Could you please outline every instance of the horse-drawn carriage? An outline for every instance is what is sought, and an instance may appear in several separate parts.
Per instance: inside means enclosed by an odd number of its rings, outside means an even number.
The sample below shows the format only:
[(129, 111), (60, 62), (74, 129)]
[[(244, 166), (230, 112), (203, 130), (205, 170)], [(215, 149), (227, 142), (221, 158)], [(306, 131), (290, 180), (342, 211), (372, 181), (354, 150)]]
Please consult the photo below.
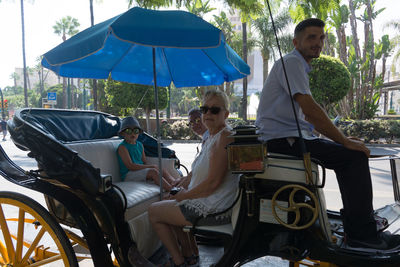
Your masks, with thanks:
[[(130, 266), (127, 256), (127, 250), (134, 242), (143, 256), (150, 257), (161, 245), (149, 224), (146, 210), (149, 204), (160, 199), (160, 189), (157, 185), (140, 182), (120, 182), (115, 149), (120, 140), (117, 136), (120, 124), (118, 117), (99, 112), (33, 109), (23, 109), (18, 111), (8, 126), (13, 142), (20, 148), (28, 151), (38, 164), (38, 170), (25, 171), (10, 160), (2, 149), (0, 171), (4, 178), (18, 185), (41, 192), (45, 195), (48, 210), (27, 196), (12, 192), (0, 192), (0, 226), (3, 234), (0, 240), (0, 264), (11, 266), (39, 266), (60, 260), (64, 266), (77, 266), (80, 259), (91, 258), (95, 266)], [(236, 128), (235, 140), (228, 148), (231, 171), (242, 174), (236, 200), (232, 207), (232, 224), (208, 227), (204, 226), (185, 227), (186, 230), (202, 236), (217, 237), (224, 241), (224, 254), (215, 266), (232, 266), (266, 255), (277, 256), (292, 261), (292, 265), (300, 264), (301, 259), (309, 259), (308, 264), (324, 264), (333, 266), (399, 266), (400, 254), (397, 250), (375, 252), (349, 249), (343, 244), (343, 229), (340, 214), (326, 209), (323, 190), (325, 179), (324, 167), (312, 161), (312, 180), (307, 181), (302, 160), (294, 157), (268, 153), (266, 147), (258, 142), (254, 127)], [(397, 180), (396, 158), (391, 158), (395, 203), (376, 210), (377, 215), (387, 218), (388, 222), (385, 226), (393, 233), (399, 230), (399, 184)], [(174, 170), (180, 163), (172, 151), (163, 147), (163, 165)], [(144, 135), (142, 139), (147, 148), (146, 152), (149, 157), (153, 148), (151, 137)]]

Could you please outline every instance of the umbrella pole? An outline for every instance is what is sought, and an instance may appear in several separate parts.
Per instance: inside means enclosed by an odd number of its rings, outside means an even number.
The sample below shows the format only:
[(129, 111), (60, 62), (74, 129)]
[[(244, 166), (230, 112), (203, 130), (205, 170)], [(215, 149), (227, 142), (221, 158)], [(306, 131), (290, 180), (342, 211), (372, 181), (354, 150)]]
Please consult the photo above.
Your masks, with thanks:
[(159, 169), (159, 174), (160, 194), (160, 200), (162, 200), (163, 195), (163, 191), (162, 168), (162, 164), (161, 143), (160, 125), (159, 120), (159, 107), (157, 82), (156, 73), (156, 66), (155, 49), (153, 46), (152, 50), (153, 64), (153, 69), (154, 89), (155, 97), (156, 117), (157, 138), (158, 163)]

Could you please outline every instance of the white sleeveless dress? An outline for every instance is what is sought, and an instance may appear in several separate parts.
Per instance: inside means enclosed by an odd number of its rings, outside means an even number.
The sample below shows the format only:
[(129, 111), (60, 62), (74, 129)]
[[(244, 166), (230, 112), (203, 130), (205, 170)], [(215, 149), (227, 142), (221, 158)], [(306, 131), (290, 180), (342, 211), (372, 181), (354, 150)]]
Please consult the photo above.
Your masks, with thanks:
[[(228, 169), (223, 182), (214, 193), (204, 198), (184, 200), (178, 203), (178, 205), (183, 205), (190, 210), (194, 210), (197, 215), (205, 217), (209, 214), (219, 212), (225, 210), (233, 203), (238, 186), (239, 178), (239, 174), (232, 174)], [(211, 152), (216, 142), (220, 137), (224, 129), (230, 130), (230, 128), (226, 127), (213, 136), (209, 136), (203, 145), (200, 153), (192, 164), (192, 176), (191, 181), (188, 187), (189, 190), (199, 184), (207, 178), (209, 169), (210, 157)], [(230, 212), (217, 216), (217, 219), (223, 219), (230, 216)]]

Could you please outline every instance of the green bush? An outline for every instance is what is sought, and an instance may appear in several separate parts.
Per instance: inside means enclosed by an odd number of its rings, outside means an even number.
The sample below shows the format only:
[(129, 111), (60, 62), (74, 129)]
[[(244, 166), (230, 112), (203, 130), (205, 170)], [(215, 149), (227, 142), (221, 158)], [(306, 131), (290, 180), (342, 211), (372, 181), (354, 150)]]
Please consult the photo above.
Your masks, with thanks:
[(346, 136), (350, 136), (359, 138), (363, 140), (368, 143), (372, 143), (381, 141), (383, 141), (379, 139), (384, 139), (386, 143), (392, 143), (397, 141), (397, 139), (400, 139), (400, 120), (352, 120), (350, 121), (340, 122), (339, 127), (343, 132)]
[[(161, 135), (162, 139), (167, 140), (200, 140), (201, 138), (195, 134), (193, 132), (188, 125), (187, 120), (180, 120), (170, 123), (166, 120), (162, 120), (160, 127)], [(237, 126), (255, 124), (251, 121), (247, 122), (241, 119), (228, 119), (227, 123), (233, 128)]]
[(395, 110), (391, 109), (389, 109), (387, 113), (389, 115), (396, 115), (397, 114)]
[(329, 56), (321, 55), (319, 58), (312, 60), (311, 64), (312, 66), (312, 70), (309, 74), (310, 80), (310, 88), (313, 96), (316, 101), (324, 107), (326, 107), (331, 104), (336, 103), (342, 99), (348, 92), (351, 86), (351, 82), (350, 73), (346, 66), (338, 59)]
[(199, 137), (193, 133), (193, 132), (190, 128), (187, 121), (185, 120), (180, 120), (176, 121), (171, 124), (166, 121), (163, 121), (160, 129), (162, 138), (168, 140), (172, 139), (173, 140), (200, 140), (200, 137)]

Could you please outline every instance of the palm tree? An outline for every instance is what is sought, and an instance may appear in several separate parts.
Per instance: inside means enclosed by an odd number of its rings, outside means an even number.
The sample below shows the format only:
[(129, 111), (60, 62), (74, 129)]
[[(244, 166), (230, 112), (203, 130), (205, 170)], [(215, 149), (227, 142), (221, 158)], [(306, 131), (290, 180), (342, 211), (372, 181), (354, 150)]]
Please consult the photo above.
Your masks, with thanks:
[[(219, 15), (213, 15), (214, 19), (212, 23), (222, 31), (224, 35), (227, 44), (229, 44), (236, 52), (240, 54), (239, 50), (237, 50), (238, 47), (242, 48), (242, 44), (240, 40), (240, 45), (236, 45), (237, 37), (237, 33), (235, 33), (234, 29), (234, 25), (227, 16), (225, 12), (221, 11)], [(220, 86), (220, 90), (221, 89), (230, 97), (233, 92), (233, 87), (234, 83), (232, 82), (225, 82), (224, 84)], [(222, 88), (225, 86), (225, 89)], [(240, 38), (241, 40), (241, 35)]]
[[(129, 8), (134, 4), (132, 3), (136, 2), (137, 6), (145, 8), (158, 8), (164, 6), (169, 6), (173, 4), (173, 0), (133, 0), (127, 0), (128, 4), (128, 8)], [(182, 1), (178, 1), (177, 4), (181, 2)], [(188, 0), (187, 0), (187, 2), (191, 2)]]
[(345, 26), (349, 21), (349, 17), (350, 13), (348, 8), (346, 5), (342, 5), (342, 6), (332, 9), (330, 16), (330, 23), (335, 27), (339, 45), (338, 53), (341, 60), (346, 66), (348, 66), (347, 55), (347, 48), (346, 39)]
[[(240, 14), (242, 22), (242, 48), (243, 46), (242, 53), (242, 58), (247, 64), (247, 55), (248, 51), (247, 42), (247, 24), (250, 20), (250, 17), (262, 13), (263, 4), (258, 0), (225, 0), (226, 3), (231, 7), (240, 11)], [(247, 121), (247, 77), (243, 77), (243, 93), (241, 101), (241, 110), (240, 114), (243, 119)]]
[[(252, 24), (255, 29), (258, 33), (259, 37), (256, 42), (259, 48), (260, 46), (263, 63), (263, 81), (265, 81), (268, 75), (268, 71), (269, 69), (268, 64), (271, 57), (274, 53), (277, 46), (272, 23), (270, 18), (268, 9), (265, 8), (262, 15), (253, 21)], [(291, 23), (291, 19), (289, 14), (287, 10), (282, 10), (279, 14), (275, 15), (274, 21), (275, 27), (277, 32), (283, 33)], [(281, 44), (283, 40), (292, 39), (292, 34), (284, 34), (280, 42)], [(288, 47), (286, 45), (282, 47)], [(286, 50), (282, 52), (287, 52)]]
[[(62, 36), (62, 40), (66, 42), (67, 36), (67, 35), (72, 36), (79, 32), (77, 28), (81, 25), (80, 24), (76, 18), (72, 18), (71, 16), (67, 16), (62, 18), (58, 21), (56, 23), (53, 27), (54, 33), (60, 36)], [(66, 108), (67, 104), (67, 96), (70, 100), (70, 96), (66, 94), (66, 80), (67, 79), (63, 78), (63, 108)]]
[(210, 0), (208, 0), (204, 2), (201, 0), (196, 0), (192, 2), (186, 2), (185, 5), (188, 11), (198, 16), (202, 17), (206, 14), (213, 11), (214, 10), (216, 10), (216, 8), (212, 8), (209, 4)]
[[(306, 18), (316, 17), (322, 20), (326, 21), (330, 12), (334, 9), (339, 7), (340, 0), (289, 0), (290, 4), (290, 14), (296, 23)], [(328, 31), (326, 34), (328, 38), (325, 38), (324, 41), (323, 53), (329, 55), (334, 56), (334, 52), (331, 44), (330, 46), (331, 37)]]
[(25, 107), (28, 107), (28, 102), (27, 83), (26, 62), (25, 47), (25, 36), (24, 17), (24, 7), (23, 0), (21, 0), (21, 17), (22, 35), (22, 45), (23, 63), (24, 82), (24, 95)]
[(17, 82), (20, 78), (20, 76), (15, 72), (11, 74), (10, 77), (11, 78), (13, 79), (14, 83), (14, 93), (16, 96), (17, 92)]
[[(392, 68), (395, 68), (397, 62), (399, 61), (400, 57), (400, 34), (398, 34), (393, 37), (392, 37), (390, 41), (392, 45), (393, 45), (396, 50), (396, 48), (398, 49), (394, 52), (393, 57)], [(385, 28), (390, 28), (394, 29), (396, 33), (400, 32), (400, 20), (396, 21), (397, 20), (393, 20), (385, 24)]]
[(30, 91), (32, 88), (32, 86), (30, 80), (30, 76), (33, 75), (34, 71), (35, 70), (29, 67), (26, 67), (26, 71), (27, 75), (26, 74), (27, 78), (26, 76), (27, 82), (27, 87)]
[(234, 29), (233, 31), (234, 26), (227, 16), (225, 12), (223, 11), (221, 11), (219, 15), (213, 15), (214, 20), (212, 23), (222, 31), (224, 35), (226, 42), (230, 45), (231, 45), (231, 41), (233, 38), (234, 33), (235, 35)]
[(67, 16), (62, 18), (58, 21), (56, 23), (53, 27), (54, 31), (55, 34), (63, 36), (62, 37), (63, 42), (67, 39), (67, 35), (72, 36), (79, 32), (77, 28), (81, 25), (80, 24), (76, 18), (72, 18), (71, 16)]

